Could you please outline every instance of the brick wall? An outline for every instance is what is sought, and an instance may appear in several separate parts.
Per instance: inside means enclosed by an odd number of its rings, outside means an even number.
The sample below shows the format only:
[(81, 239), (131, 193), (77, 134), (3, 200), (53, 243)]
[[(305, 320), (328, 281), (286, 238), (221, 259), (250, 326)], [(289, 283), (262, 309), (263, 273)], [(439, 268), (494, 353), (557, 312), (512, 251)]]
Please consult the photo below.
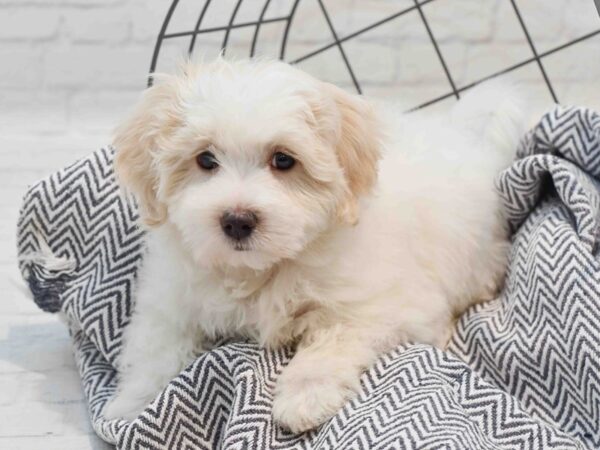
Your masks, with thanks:
[[(97, 143), (108, 140), (111, 129), (143, 89), (156, 35), (170, 0), (0, 0), (0, 134), (26, 137), (43, 136), (54, 142), (70, 140)], [(531, 52), (508, 0), (436, 0), (423, 6), (423, 11), (428, 19), (456, 83), (460, 87), (488, 74), (531, 57)], [(412, 11), (383, 26), (344, 43), (344, 48), (367, 94), (400, 100), (409, 106), (449, 92), (449, 85), (417, 11)], [(591, 0), (550, 1), (546, 0), (518, 0), (523, 16), (541, 53), (600, 27), (600, 21)], [(544, 62), (560, 101), (600, 106), (600, 39), (600, 35), (547, 57)], [(343, 36), (414, 4), (408, 0), (325, 0), (339, 35)], [(315, 0), (302, 0), (294, 20), (287, 55), (292, 60), (331, 41), (331, 34)], [(353, 86), (336, 47), (302, 63), (300, 67), (345, 86)], [(534, 63), (513, 72), (512, 77), (527, 83), (540, 106), (550, 103), (539, 69)], [(200, 0), (182, 0), (170, 26), (170, 31), (184, 31), (192, 28), (202, 4)], [(262, 28), (258, 48), (261, 53), (277, 54), (283, 24), (271, 24)], [(225, 25), (236, 0), (213, 1), (203, 26)], [(189, 44), (189, 38), (169, 40), (164, 47), (160, 68), (167, 70)], [(231, 53), (248, 54), (247, 44), (253, 33), (253, 28), (239, 28), (230, 35)], [(238, 14), (237, 23), (256, 19), (264, 0), (246, 0)], [(197, 49), (209, 56), (215, 53), (223, 36), (223, 32), (199, 37)], [(286, 14), (292, 0), (276, 0), (266, 16), (273, 17)]]

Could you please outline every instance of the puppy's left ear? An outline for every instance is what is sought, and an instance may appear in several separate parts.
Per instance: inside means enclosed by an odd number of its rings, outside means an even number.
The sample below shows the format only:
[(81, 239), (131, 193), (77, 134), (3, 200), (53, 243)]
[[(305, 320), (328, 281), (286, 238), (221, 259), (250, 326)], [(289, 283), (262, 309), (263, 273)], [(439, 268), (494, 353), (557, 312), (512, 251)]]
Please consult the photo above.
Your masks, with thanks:
[(371, 191), (377, 179), (378, 164), (381, 154), (380, 126), (372, 106), (360, 96), (351, 94), (331, 84), (326, 84), (326, 88), (334, 100), (341, 119), (339, 132), (337, 138), (336, 150), (339, 162), (344, 171), (348, 187), (348, 192), (338, 209), (338, 214), (343, 222), (354, 224), (358, 221), (358, 201), (361, 196)]

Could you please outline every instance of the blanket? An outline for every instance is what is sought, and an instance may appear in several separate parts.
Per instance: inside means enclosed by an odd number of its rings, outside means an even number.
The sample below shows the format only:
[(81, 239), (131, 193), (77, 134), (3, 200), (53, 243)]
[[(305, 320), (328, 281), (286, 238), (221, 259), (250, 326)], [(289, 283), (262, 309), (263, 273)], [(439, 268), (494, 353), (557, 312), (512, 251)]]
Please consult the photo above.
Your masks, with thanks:
[(250, 341), (233, 340), (200, 356), (168, 384), (134, 421), (106, 420), (102, 410), (115, 391), (117, 376), (114, 365), (121, 347), (122, 335), (132, 311), (137, 271), (144, 255), (144, 232), (137, 226), (137, 206), (119, 193), (112, 170), (113, 148), (104, 148), (33, 185), (25, 195), (18, 225), (18, 247), (21, 271), (40, 309), (61, 313), (66, 318), (94, 429), (101, 438), (121, 449), (329, 449), (401, 448), (406, 449), (577, 449), (600, 448), (600, 262), (598, 258), (600, 227), (600, 115), (588, 109), (555, 106), (521, 141), (516, 162), (497, 178), (497, 188), (505, 204), (513, 232), (510, 264), (503, 292), (496, 300), (470, 308), (459, 320), (446, 352), (421, 344), (405, 344), (384, 355), (362, 376), (360, 392), (331, 420), (315, 430), (297, 436), (275, 425), (270, 413), (277, 376), (293, 355), (292, 350), (266, 351)]

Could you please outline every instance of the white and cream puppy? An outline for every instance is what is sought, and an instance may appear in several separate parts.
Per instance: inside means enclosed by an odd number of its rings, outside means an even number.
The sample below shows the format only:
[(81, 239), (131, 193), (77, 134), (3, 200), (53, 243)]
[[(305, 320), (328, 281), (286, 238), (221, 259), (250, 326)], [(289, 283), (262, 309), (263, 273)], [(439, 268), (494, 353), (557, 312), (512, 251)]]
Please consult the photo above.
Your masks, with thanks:
[(120, 377), (117, 395), (106, 409), (106, 417), (135, 417), (167, 383), (218, 337), (238, 335), (250, 337), (266, 348), (296, 344), (296, 354), (277, 380), (273, 403), (274, 421), (297, 433), (312, 428), (332, 417), (359, 390), (361, 373), (381, 354), (404, 342), (414, 341), (443, 347), (450, 336), (454, 317), (470, 305), (493, 297), (503, 280), (508, 249), (507, 230), (493, 178), (509, 163), (521, 132), (515, 99), (496, 85), (477, 89), (448, 116), (404, 115), (373, 106), (365, 99), (318, 80), (282, 62), (219, 59), (211, 63), (186, 66), (179, 75), (161, 76), (145, 94), (131, 117), (117, 130), (115, 170), (122, 185), (136, 196), (147, 233), (148, 251), (139, 275), (133, 316), (125, 332), (119, 363)]

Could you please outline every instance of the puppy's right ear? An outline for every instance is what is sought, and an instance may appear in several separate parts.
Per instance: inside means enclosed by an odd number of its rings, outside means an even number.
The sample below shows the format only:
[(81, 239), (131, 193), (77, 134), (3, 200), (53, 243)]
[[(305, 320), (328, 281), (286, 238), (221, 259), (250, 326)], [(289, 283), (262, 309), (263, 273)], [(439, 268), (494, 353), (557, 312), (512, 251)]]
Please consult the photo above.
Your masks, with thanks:
[(166, 218), (166, 205), (158, 197), (157, 192), (159, 181), (159, 175), (156, 155), (180, 125), (181, 121), (178, 111), (178, 96), (179, 86), (176, 77), (160, 77), (159, 82), (145, 91), (140, 101), (129, 118), (117, 128), (113, 142), (116, 152), (114, 163), (115, 173), (122, 187), (134, 194), (138, 203), (142, 220), (147, 226), (156, 226), (164, 222)]
[(370, 192), (377, 181), (378, 167), (381, 147), (380, 124), (373, 108), (364, 98), (347, 92), (331, 84), (324, 83), (324, 87), (336, 104), (340, 119), (340, 125), (337, 138), (336, 149), (338, 160), (344, 171), (349, 191), (339, 207), (338, 214), (343, 221), (350, 224), (355, 224), (358, 220), (358, 202), (360, 197)]

